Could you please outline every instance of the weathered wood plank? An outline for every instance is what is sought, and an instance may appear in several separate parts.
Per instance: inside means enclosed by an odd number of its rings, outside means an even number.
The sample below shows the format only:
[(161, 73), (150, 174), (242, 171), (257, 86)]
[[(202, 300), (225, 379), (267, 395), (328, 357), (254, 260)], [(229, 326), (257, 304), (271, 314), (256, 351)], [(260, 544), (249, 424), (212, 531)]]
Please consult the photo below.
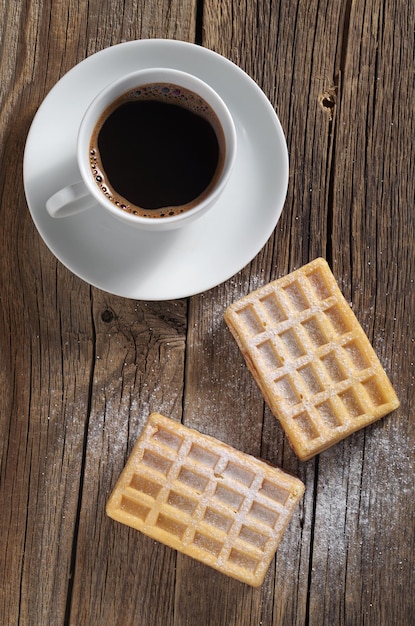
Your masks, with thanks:
[[(332, 153), (332, 111), (322, 107), (323, 94), (332, 87), (336, 70), (336, 49), (344, 18), (341, 3), (291, 3), (259, 2), (234, 5), (230, 2), (222, 3), (220, 12), (215, 1), (206, 1), (204, 43), (237, 63), (255, 79), (273, 103), (286, 133), (291, 162), (289, 190), (283, 214), (274, 234), (260, 255), (244, 270), (224, 285), (192, 299), (190, 311), (185, 404), (185, 422), (301, 476), (308, 488), (304, 500), (287, 531), (274, 563), (261, 590), (240, 589), (231, 581), (227, 581), (207, 572), (198, 587), (203, 584), (203, 595), (215, 594), (209, 613), (210, 622), (240, 625), (255, 623), (272, 624), (304, 624), (308, 618), (308, 582), (313, 519), (314, 479), (314, 462), (300, 467), (275, 418), (270, 415), (223, 321), (223, 310), (235, 299), (319, 255), (326, 256), (330, 206), (330, 177)], [(197, 566), (190, 562), (178, 560), (181, 566), (178, 586), (182, 616), (189, 615), (195, 621), (197, 606), (191, 581), (200, 577)], [(237, 595), (238, 607), (232, 600)]]
[[(66, 71), (91, 53), (124, 40), (153, 36), (193, 39), (195, 30), (195, 2), (131, 2), (119, 3), (78, 0), (58, 3), (0, 3), (2, 53), (1, 62), (1, 229), (1, 381), (0, 414), (1, 495), (0, 622), (10, 624), (39, 624), (72, 622), (69, 605), (73, 596), (72, 615), (87, 617), (84, 623), (94, 623), (88, 608), (100, 604), (105, 624), (118, 614), (123, 624), (136, 615), (124, 593), (113, 596), (95, 570), (103, 575), (112, 562), (97, 565), (97, 555), (112, 556), (110, 545), (114, 535), (104, 512), (105, 499), (139, 426), (138, 420), (148, 409), (150, 400), (174, 416), (180, 418), (186, 302), (166, 303), (154, 308), (103, 296), (65, 270), (45, 247), (31, 222), (21, 183), (24, 145), (32, 117), (48, 91)], [(130, 565), (137, 577), (135, 550), (128, 550), (128, 543), (141, 540), (134, 535), (130, 541), (127, 534), (122, 537), (113, 562), (121, 567), (106, 578), (113, 584), (116, 577), (125, 592)], [(169, 568), (160, 554), (155, 565), (152, 542), (146, 543), (139, 564), (144, 571), (173, 580), (175, 555), (168, 555)], [(142, 615), (149, 611), (148, 623), (158, 623), (159, 603), (139, 586), (140, 597), (149, 597), (145, 611), (137, 601), (135, 611)], [(168, 623), (171, 601), (167, 599), (159, 623)], [(102, 320), (112, 316), (107, 310), (114, 311), (113, 324)], [(122, 546), (130, 554), (126, 561)]]
[(156, 304), (119, 300), (96, 290), (93, 299), (95, 338), (95, 354), (92, 383), (92, 401), (88, 424), (83, 485), (70, 619), (71, 624), (87, 623), (94, 616), (95, 623), (133, 624), (138, 622), (172, 624), (176, 554), (133, 530), (115, 523), (104, 515), (106, 501), (150, 412), (159, 411), (176, 419), (181, 419), (186, 321), (186, 300)]
[(398, 1), (388, 1), (380, 5), (376, 2), (350, 3), (347, 46), (343, 47), (334, 123), (333, 204), (333, 266), (344, 290), (394, 384), (402, 403), (400, 410), (354, 436), (319, 458), (314, 544), (310, 593), (310, 624), (406, 624), (413, 611), (413, 598), (403, 591), (414, 588), (413, 550), (414, 528), (405, 529), (405, 519), (413, 519), (413, 502), (404, 494), (413, 489), (414, 460), (414, 427), (408, 417), (414, 397), (413, 373), (414, 353), (413, 329), (415, 254), (413, 207), (414, 190), (412, 173), (415, 157), (412, 138), (414, 125), (414, 77), (413, 34), (415, 17), (413, 7)]

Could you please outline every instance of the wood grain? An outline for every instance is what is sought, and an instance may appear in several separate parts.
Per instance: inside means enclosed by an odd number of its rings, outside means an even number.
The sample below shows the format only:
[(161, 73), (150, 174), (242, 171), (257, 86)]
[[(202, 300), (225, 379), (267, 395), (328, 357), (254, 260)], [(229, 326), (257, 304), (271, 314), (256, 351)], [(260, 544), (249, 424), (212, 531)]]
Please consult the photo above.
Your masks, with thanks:
[[(41, 625), (252, 626), (357, 626), (407, 626), (415, 620), (413, 555), (415, 544), (413, 493), (415, 468), (414, 383), (415, 238), (414, 233), (414, 4), (399, 0), (292, 0), (243, 0), (172, 0), (154, 3), (149, 0), (38, 0), (31, 2), (0, 0), (0, 204), (0, 624)], [(92, 53), (121, 41), (157, 37), (197, 41), (234, 61), (254, 78), (274, 105), (285, 131), (290, 155), (290, 181), (284, 211), (272, 237), (252, 263), (222, 285), (193, 298), (156, 303), (125, 300), (91, 287), (64, 269), (42, 242), (27, 211), (22, 182), (22, 161), (27, 133), (38, 106), (63, 74)], [(262, 588), (253, 590), (106, 518), (104, 505), (150, 410), (157, 410), (297, 475), (306, 483), (306, 493), (288, 529)], [(304, 464), (297, 461), (277, 422), (264, 403), (222, 318), (226, 306), (251, 290), (321, 255), (327, 258), (344, 293), (369, 336), (401, 399), (401, 409)]]

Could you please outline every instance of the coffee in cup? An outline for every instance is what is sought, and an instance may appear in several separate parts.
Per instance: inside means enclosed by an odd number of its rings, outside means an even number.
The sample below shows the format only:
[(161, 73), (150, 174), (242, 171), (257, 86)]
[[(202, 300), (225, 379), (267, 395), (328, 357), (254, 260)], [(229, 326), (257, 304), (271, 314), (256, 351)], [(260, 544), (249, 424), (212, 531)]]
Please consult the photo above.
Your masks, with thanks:
[(116, 207), (132, 214), (150, 218), (161, 218), (177, 215), (192, 208), (206, 196), (214, 186), (223, 168), (226, 150), (225, 137), (217, 115), (210, 105), (197, 94), (179, 85), (168, 83), (150, 83), (133, 88), (115, 100), (102, 114), (93, 131), (90, 144), (90, 167), (97, 185), (101, 191)]
[(151, 68), (126, 74), (106, 87), (90, 104), (83, 117), (78, 131), (77, 156), (80, 178), (54, 193), (45, 204), (50, 217), (63, 218), (91, 208), (103, 210), (128, 224), (145, 229), (160, 231), (179, 227), (188, 223), (211, 208), (224, 190), (231, 174), (236, 157), (237, 137), (233, 119), (224, 101), (214, 89), (197, 77), (173, 68)]

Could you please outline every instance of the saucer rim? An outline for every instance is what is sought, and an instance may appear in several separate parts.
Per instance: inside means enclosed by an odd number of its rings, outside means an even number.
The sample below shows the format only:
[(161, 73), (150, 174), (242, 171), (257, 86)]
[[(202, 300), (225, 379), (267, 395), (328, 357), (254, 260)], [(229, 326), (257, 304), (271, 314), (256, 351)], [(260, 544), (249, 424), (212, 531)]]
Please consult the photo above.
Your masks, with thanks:
[[(190, 297), (212, 289), (228, 280), (250, 263), (261, 250), (271, 236), (280, 218), (285, 203), (289, 179), (289, 158), (286, 140), (280, 121), (272, 105), (262, 90), (248, 74), (233, 62), (214, 51), (186, 41), (165, 39), (146, 39), (119, 43), (92, 54), (72, 68), (54, 85), (41, 104), (32, 122), (27, 139), (24, 157), (24, 183), (27, 201), (31, 215), (40, 235), (47, 246), (60, 262), (74, 274), (90, 285), (113, 295), (132, 299), (160, 301)], [(87, 65), (113, 55), (115, 50), (130, 48), (132, 50), (158, 48), (167, 50), (172, 47), (191, 50), (206, 59), (210, 58), (214, 64), (219, 62), (235, 74), (234, 80), (243, 81), (244, 87), (253, 91), (255, 95), (268, 110), (270, 127), (272, 121), (273, 131), (277, 137), (279, 146), (277, 155), (278, 165), (282, 171), (283, 184), (279, 186), (272, 225), (264, 229), (261, 237), (257, 237), (254, 247), (255, 252), (250, 251), (242, 261), (224, 268), (220, 276), (206, 273), (198, 285), (191, 279), (189, 285), (174, 286), (172, 290), (167, 284), (165, 289), (148, 289), (140, 290), (140, 286), (132, 284), (119, 290), (101, 280), (94, 280), (93, 272), (73, 267), (75, 262), (66, 259), (64, 254), (59, 252), (59, 243), (50, 240), (42, 228), (38, 213), (43, 210), (33, 206), (28, 181), (28, 172), (30, 168), (30, 147), (40, 112), (45, 110), (51, 99), (55, 97), (64, 82), (72, 79), (81, 66), (88, 72)], [(153, 66), (151, 55), (144, 61), (137, 59), (137, 70)], [(190, 70), (175, 63), (171, 67), (189, 72)], [(194, 70), (195, 76), (204, 80), (203, 76)], [(215, 204), (220, 204), (223, 199), (219, 198)], [(202, 219), (209, 219), (209, 213)], [(222, 97), (220, 90), (215, 88)], [(181, 230), (190, 228), (185, 226)], [(237, 175), (233, 173), (230, 178)]]

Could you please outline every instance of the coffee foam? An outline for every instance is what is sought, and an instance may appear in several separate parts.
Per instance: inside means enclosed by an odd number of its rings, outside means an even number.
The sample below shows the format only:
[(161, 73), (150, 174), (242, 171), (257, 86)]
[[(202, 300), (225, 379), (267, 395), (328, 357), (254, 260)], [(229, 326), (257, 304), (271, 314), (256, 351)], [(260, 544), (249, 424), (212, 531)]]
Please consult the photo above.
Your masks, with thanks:
[[(209, 195), (216, 184), (222, 171), (225, 158), (225, 139), (222, 127), (216, 114), (207, 102), (195, 93), (181, 86), (170, 83), (151, 83), (137, 87), (126, 92), (111, 103), (100, 117), (91, 136), (89, 156), (90, 167), (94, 178), (97, 185), (105, 197), (109, 200), (118, 208), (129, 213), (143, 217), (156, 218), (171, 217), (185, 212), (193, 208)], [(217, 168), (212, 180), (204, 191), (197, 197), (187, 204), (179, 206), (169, 206), (158, 209), (146, 209), (135, 205), (118, 193), (111, 185), (106, 175), (102, 164), (98, 147), (98, 139), (101, 128), (112, 112), (125, 103), (138, 100), (157, 101), (179, 105), (202, 117), (208, 121), (214, 130), (219, 144), (219, 156)]]

